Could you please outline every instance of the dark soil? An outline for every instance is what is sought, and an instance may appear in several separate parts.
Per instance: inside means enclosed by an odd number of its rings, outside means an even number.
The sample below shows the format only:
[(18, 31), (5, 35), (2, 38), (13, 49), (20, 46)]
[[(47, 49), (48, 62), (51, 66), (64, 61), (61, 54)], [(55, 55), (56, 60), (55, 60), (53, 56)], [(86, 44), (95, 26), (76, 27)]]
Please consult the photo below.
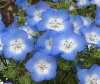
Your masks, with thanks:
[[(0, 13), (1, 13), (3, 17), (3, 21), (7, 27), (9, 25), (13, 22), (14, 17), (17, 13), (19, 9), (15, 4), (15, 0), (0, 0)], [(32, 4), (35, 4), (39, 2), (40, 0), (33, 0)], [(49, 0), (41, 0), (43, 1), (51, 1)]]

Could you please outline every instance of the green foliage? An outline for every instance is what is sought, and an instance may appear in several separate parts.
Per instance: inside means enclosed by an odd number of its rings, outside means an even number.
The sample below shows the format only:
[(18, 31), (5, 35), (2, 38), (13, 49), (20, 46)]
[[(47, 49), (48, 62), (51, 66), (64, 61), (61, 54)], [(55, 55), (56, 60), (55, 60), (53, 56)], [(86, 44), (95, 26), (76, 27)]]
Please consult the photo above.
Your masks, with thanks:
[[(67, 10), (70, 14), (75, 15), (73, 14), (77, 14), (75, 3), (71, 2), (71, 3), (66, 0), (62, 2), (53, 3), (51, 2), (47, 2), (50, 6), (51, 7), (55, 9), (63, 9)], [(73, 12), (70, 12), (69, 9), (70, 6), (73, 6), (75, 8)]]
[(72, 62), (64, 60), (65, 59), (60, 58), (59, 60), (58, 58), (58, 64), (59, 68), (66, 71), (67, 69), (67, 71), (71, 70), (72, 66), (69, 65), (72, 65)]
[[(47, 2), (52, 8), (57, 9), (64, 9), (69, 12), (70, 15), (73, 15), (78, 14), (84, 16), (89, 17), (93, 19), (94, 19), (96, 6), (92, 5), (86, 7), (80, 8), (76, 7), (76, 6), (75, 2), (68, 2), (68, 0), (64, 0), (63, 2), (51, 3), (53, 2)], [(74, 7), (74, 11), (69, 11), (69, 7), (72, 6)], [(84, 12), (83, 13), (83, 11), (84, 11)]]
[[(19, 84), (32, 84), (32, 81), (29, 74), (27, 73), (23, 76), (18, 77), (18, 79), (17, 79), (19, 82)], [(34, 83), (33, 82), (33, 84), (34, 84)]]
[(19, 18), (18, 16), (18, 22), (19, 26), (24, 25), (25, 21), (26, 21), (25, 12), (26, 11), (24, 11), (20, 9), (19, 8), (18, 14)]

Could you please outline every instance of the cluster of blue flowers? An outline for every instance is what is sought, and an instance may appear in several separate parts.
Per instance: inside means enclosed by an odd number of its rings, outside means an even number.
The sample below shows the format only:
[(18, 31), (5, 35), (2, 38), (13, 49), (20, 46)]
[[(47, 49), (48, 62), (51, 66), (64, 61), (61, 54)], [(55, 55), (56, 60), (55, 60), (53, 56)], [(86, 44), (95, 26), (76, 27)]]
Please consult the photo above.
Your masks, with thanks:
[[(56, 77), (57, 61), (55, 60), (59, 57), (63, 57), (62, 58), (68, 61), (71, 61), (75, 59), (77, 55), (78, 52), (83, 52), (89, 44), (90, 45), (100, 48), (100, 28), (99, 30), (100, 22), (100, 8), (97, 8), (96, 12), (95, 21), (97, 25), (93, 24), (91, 19), (87, 17), (79, 16), (81, 15), (76, 15), (72, 16), (68, 14), (66, 10), (61, 9), (61, 10), (54, 9), (44, 2), (39, 2), (38, 4), (30, 6), (26, 11), (27, 17), (27, 19), (24, 26), (18, 26), (16, 23), (16, 17), (15, 19), (15, 23), (14, 21), (11, 27), (6, 28), (2, 21), (2, 17), (0, 14), (0, 54), (3, 54), (5, 58), (11, 58), (18, 61), (24, 61), (28, 53), (30, 53), (34, 52), (36, 54), (33, 54), (29, 61), (25, 64), (25, 68), (29, 71), (30, 74), (32, 79), (36, 82), (39, 82), (44, 80), (48, 80), (52, 79)], [(100, 71), (100, 67), (96, 65), (97, 66), (93, 66), (90, 70), (84, 69), (78, 72), (78, 76), (80, 81), (80, 84), (100, 84), (100, 75), (99, 77)], [(86, 0), (78, 0), (78, 3), (85, 3)], [(98, 7), (99, 6), (97, 2), (100, 2), (100, 0), (94, 0)], [(40, 37), (36, 38), (33, 36), (35, 35), (38, 34), (39, 36)], [(21, 3), (19, 7), (23, 6), (21, 5)], [(16, 2), (16, 4), (18, 3), (20, 2)], [(41, 32), (43, 33), (41, 36)]]

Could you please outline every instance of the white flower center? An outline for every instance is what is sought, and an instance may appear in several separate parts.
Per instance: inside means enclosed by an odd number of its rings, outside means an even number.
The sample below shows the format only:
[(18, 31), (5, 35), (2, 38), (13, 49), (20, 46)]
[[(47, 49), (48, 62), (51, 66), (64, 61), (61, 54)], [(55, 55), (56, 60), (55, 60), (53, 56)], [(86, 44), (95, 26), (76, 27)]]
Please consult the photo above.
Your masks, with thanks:
[(47, 39), (45, 43), (46, 44), (46, 48), (49, 49), (53, 48), (52, 47), (52, 38), (48, 39)]
[(11, 52), (13, 52), (17, 54), (19, 54), (25, 49), (25, 45), (22, 39), (18, 39), (14, 40), (11, 40), (10, 43), (10, 48), (9, 48)]
[(96, 0), (94, 1), (98, 4), (100, 4), (100, 0)]
[(34, 13), (35, 18), (34, 16), (35, 21), (40, 21), (41, 19), (41, 15), (43, 11), (44, 10), (36, 10)]
[(88, 21), (84, 19), (83, 18), (83, 23), (86, 27), (88, 25)]
[(98, 43), (96, 42), (100, 41), (100, 37), (94, 32), (89, 32), (91, 33), (88, 33), (85, 35), (87, 42), (92, 43)]
[(95, 74), (94, 74), (90, 76), (87, 76), (85, 80), (86, 82), (86, 84), (100, 84), (100, 78), (97, 78), (99, 77)]
[(32, 39), (32, 37), (34, 33), (35, 32), (31, 29), (25, 28), (21, 29), (24, 30), (28, 35), (29, 40), (31, 37)]
[(51, 67), (51, 64), (48, 62), (42, 59), (37, 62), (35, 63), (37, 64), (34, 64), (35, 69), (38, 74), (48, 74)]
[(86, 4), (87, 1), (85, 0), (80, 0), (80, 5)]
[(51, 30), (59, 31), (63, 30), (64, 26), (63, 24), (63, 20), (59, 18), (50, 18), (48, 21), (48, 23), (46, 25), (48, 29), (53, 29)]
[(74, 32), (78, 34), (79, 32), (79, 27), (78, 23), (75, 22), (73, 23), (74, 27)]
[(70, 11), (73, 11), (74, 9), (73, 5), (72, 7), (71, 5), (69, 8)]
[(76, 47), (76, 44), (74, 40), (72, 39), (68, 39), (70, 40), (62, 40), (60, 46), (60, 50), (67, 53), (71, 53)]
[(4, 49), (3, 48), (3, 44), (0, 38), (0, 50)]
[(0, 83), (0, 84), (4, 84), (1, 80)]

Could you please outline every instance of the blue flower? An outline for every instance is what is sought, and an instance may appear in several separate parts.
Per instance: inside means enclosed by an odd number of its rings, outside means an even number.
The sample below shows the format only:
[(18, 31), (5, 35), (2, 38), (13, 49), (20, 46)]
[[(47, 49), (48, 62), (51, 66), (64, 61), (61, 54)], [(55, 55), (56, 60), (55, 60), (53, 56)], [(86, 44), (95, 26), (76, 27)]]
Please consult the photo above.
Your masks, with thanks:
[(27, 18), (27, 23), (31, 26), (33, 26), (37, 24), (42, 18), (41, 19), (41, 14), (45, 11), (51, 7), (47, 6), (49, 5), (44, 2), (39, 2), (38, 4), (30, 6), (26, 11), (27, 15), (28, 15)]
[(73, 2), (73, 0), (68, 0), (69, 2)]
[(2, 43), (3, 34), (4, 33), (0, 32), (0, 55), (3, 54), (3, 41)]
[(18, 23), (18, 16), (14, 16), (14, 20), (11, 26), (9, 26), (10, 29), (10, 27), (14, 28), (18, 26), (17, 21)]
[(2, 84), (14, 84), (11, 82), (5, 82)]
[(4, 23), (2, 21), (2, 16), (0, 12), (0, 31), (4, 31), (5, 27)]
[(64, 0), (62, 0), (51, 0), (54, 2), (60, 2)]
[(83, 25), (85, 26), (89, 26), (93, 23), (92, 22), (91, 18), (87, 17), (85, 17), (81, 16), (81, 17), (83, 21)]
[(86, 45), (86, 43), (84, 39), (84, 38), (81, 37), (73, 32), (68, 32), (65, 34), (60, 34), (56, 37), (53, 39), (53, 43), (52, 52), (54, 55), (57, 54), (61, 54), (61, 57), (67, 60), (74, 60), (75, 56), (76, 58), (77, 52), (80, 52), (84, 50)]
[(16, 29), (17, 28), (13, 29), (15, 28), (11, 29), (4, 33), (2, 40), (3, 44), (4, 48), (3, 46), (4, 52), (4, 57), (7, 58), (12, 58), (19, 61), (24, 60), (26, 56), (26, 54), (32, 51), (34, 47), (33, 41), (29, 40), (28, 37), (27, 33), (22, 30)]
[(88, 0), (77, 0), (77, 4), (76, 4), (79, 8), (83, 8), (82, 7), (90, 5), (90, 1)]
[(100, 8), (98, 7), (97, 6), (95, 16), (100, 18)]
[(100, 8), (98, 8), (96, 9), (95, 18), (95, 23), (100, 26)]
[(42, 14), (42, 20), (40, 21), (39, 22), (37, 25), (38, 30), (41, 31), (49, 30), (53, 30), (57, 32), (65, 32), (71, 30), (72, 30), (73, 26), (72, 25), (69, 21), (69, 17), (70, 19), (68, 12), (67, 14), (66, 10), (55, 10), (49, 9), (51, 10), (48, 10)]
[(80, 29), (83, 25), (83, 21), (80, 15), (73, 15), (75, 16), (71, 16), (70, 22), (71, 21), (74, 27), (74, 31), (75, 33), (80, 35)]
[(82, 61), (80, 60), (76, 60), (73, 66), (73, 71), (76, 72), (77, 72), (83, 68), (82, 63)]
[(26, 10), (29, 6), (29, 2), (28, 4), (27, 0), (16, 0), (15, 4), (20, 8), (23, 8), (21, 9)]
[(25, 31), (28, 35), (28, 39), (33, 39), (34, 35), (36, 35), (38, 33), (36, 29), (34, 28), (36, 27), (31, 27), (28, 25), (23, 25), (25, 26), (20, 26), (19, 29)]
[(91, 0), (91, 4), (95, 4), (97, 7), (100, 7), (100, 0)]
[(88, 44), (94, 45), (98, 47), (100, 47), (100, 28), (97, 27), (93, 25), (92, 25), (88, 27), (84, 27), (79, 30), (81, 31), (83, 35), (86, 40), (87, 44), (90, 45)]
[(26, 64), (25, 66), (28, 71), (29, 71), (31, 75), (31, 79), (32, 77), (33, 81), (38, 82), (45, 80), (49, 80), (56, 77), (56, 72), (57, 64), (55, 58), (51, 56), (49, 56), (46, 54), (42, 52), (37, 52)]
[(96, 65), (94, 65), (89, 69), (82, 69), (78, 71), (77, 75), (79, 80), (80, 80), (80, 84), (100, 84), (100, 66)]
[(2, 16), (0, 12), (0, 22), (2, 20)]
[(53, 38), (57, 36), (57, 33), (54, 31), (47, 31), (46, 33), (39, 37), (39, 39), (37, 41), (37, 46), (38, 50), (42, 51), (51, 55), (53, 54), (51, 52), (52, 48), (52, 43), (53, 45), (52, 41), (53, 43)]

